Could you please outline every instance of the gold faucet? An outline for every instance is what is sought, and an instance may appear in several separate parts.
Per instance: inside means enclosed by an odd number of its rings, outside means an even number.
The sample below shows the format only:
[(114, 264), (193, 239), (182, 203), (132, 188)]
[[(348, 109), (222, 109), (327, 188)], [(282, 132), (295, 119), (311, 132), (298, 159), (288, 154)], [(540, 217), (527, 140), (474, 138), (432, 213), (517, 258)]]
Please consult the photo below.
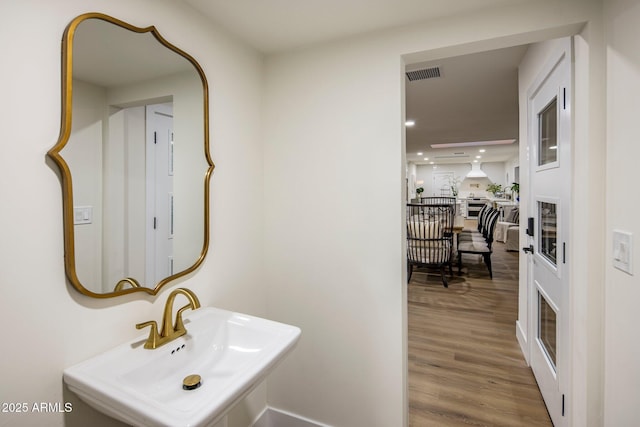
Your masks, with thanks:
[(113, 292), (117, 292), (125, 289), (125, 287), (127, 284), (131, 286), (131, 288), (139, 288), (141, 287), (139, 283), (136, 279), (129, 277), (119, 281), (116, 285)]
[[(165, 305), (162, 323), (162, 328), (159, 334), (156, 321), (148, 321), (136, 325), (136, 329), (142, 329), (148, 326), (152, 327), (151, 328), (149, 336), (144, 345), (145, 349), (155, 349), (187, 333), (182, 318), (182, 313), (189, 308), (193, 310), (200, 308), (200, 303), (196, 295), (190, 290), (186, 288), (176, 288), (169, 296)], [(190, 302), (177, 311), (175, 323), (172, 323), (172, 319), (173, 305), (175, 298), (179, 294), (183, 294)]]

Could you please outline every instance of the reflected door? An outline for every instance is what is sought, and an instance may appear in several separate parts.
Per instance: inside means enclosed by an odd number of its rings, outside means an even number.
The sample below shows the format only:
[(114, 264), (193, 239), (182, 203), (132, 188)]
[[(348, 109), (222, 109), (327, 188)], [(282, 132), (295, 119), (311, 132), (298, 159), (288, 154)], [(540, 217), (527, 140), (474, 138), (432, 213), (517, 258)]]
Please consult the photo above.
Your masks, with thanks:
[(147, 158), (147, 219), (146, 223), (147, 239), (147, 270), (146, 275), (150, 283), (156, 283), (174, 273), (173, 260), (174, 205), (173, 188), (173, 114), (171, 104), (158, 104), (146, 106)]
[(530, 275), (529, 296), (531, 310), (529, 336), (532, 337), (530, 363), (550, 415), (555, 426), (566, 425), (565, 411), (567, 399), (566, 390), (568, 370), (567, 361), (570, 336), (568, 326), (568, 261), (565, 256), (565, 244), (568, 240), (571, 181), (570, 156), (570, 130), (571, 124), (569, 103), (570, 75), (570, 43), (567, 39), (567, 50), (556, 61), (549, 63), (543, 76), (539, 78), (540, 83), (529, 97), (529, 115), (528, 120), (530, 152), (530, 187), (529, 210), (534, 216), (534, 228), (531, 242), (535, 250), (528, 257)]

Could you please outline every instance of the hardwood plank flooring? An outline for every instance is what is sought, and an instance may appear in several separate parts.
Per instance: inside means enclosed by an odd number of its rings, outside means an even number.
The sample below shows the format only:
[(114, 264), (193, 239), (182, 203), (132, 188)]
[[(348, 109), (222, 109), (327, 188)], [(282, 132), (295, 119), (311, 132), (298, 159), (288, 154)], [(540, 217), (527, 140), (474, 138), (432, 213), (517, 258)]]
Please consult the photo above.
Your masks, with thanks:
[(489, 279), (488, 270), (479, 256), (463, 257), (463, 273), (458, 276), (456, 267), (448, 288), (443, 288), (438, 271), (417, 270), (408, 286), (409, 368), (409, 423), (410, 427), (451, 426), (523, 427), (552, 425), (531, 370), (525, 363), (515, 336), (518, 305), (518, 253), (505, 251), (503, 244), (495, 243), (492, 258), (494, 280)]

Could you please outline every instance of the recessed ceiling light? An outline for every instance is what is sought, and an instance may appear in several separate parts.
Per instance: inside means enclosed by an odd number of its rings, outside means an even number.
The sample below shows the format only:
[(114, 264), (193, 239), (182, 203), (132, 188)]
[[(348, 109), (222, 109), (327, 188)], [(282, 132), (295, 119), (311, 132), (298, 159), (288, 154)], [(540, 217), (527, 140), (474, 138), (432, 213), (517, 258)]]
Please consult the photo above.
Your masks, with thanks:
[(425, 157), (424, 160), (427, 161), (430, 159), (427, 157)]
[(480, 149), (479, 152), (482, 153), (486, 152), (486, 150), (484, 149)]
[(478, 163), (478, 160), (475, 160), (472, 162), (477, 163)]
[(477, 159), (479, 159), (483, 157), (479, 155), (478, 155), (474, 157)]
[(430, 164), (433, 165), (434, 163), (435, 162), (431, 161)]
[(423, 152), (418, 152), (417, 154), (418, 156), (422, 156), (423, 154)]
[(472, 146), (495, 145), (503, 145), (515, 143), (516, 139), (509, 139), (507, 140), (478, 141), (466, 142), (453, 143), (433, 144), (430, 146), (433, 148), (452, 148), (468, 146)]
[(411, 127), (415, 125), (415, 121), (413, 120), (407, 120), (405, 123), (405, 124), (407, 127)]

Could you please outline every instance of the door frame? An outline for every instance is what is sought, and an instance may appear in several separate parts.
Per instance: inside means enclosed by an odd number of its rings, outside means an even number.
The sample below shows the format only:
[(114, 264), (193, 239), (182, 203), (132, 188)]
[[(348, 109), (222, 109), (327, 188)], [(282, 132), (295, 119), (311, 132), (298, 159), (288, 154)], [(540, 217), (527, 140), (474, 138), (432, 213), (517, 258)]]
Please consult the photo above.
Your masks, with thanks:
[[(605, 148), (602, 141), (606, 139), (606, 125), (600, 106), (606, 104), (606, 97), (601, 88), (605, 71), (604, 49), (598, 39), (601, 29), (597, 26), (585, 26), (585, 22), (575, 22), (535, 32), (516, 33), (505, 37), (425, 49), (401, 55), (402, 69), (399, 80), (402, 94), (400, 127), (405, 120), (404, 103), (404, 72), (407, 65), (522, 44), (542, 43), (560, 37), (574, 37), (574, 89), (572, 96), (573, 145), (572, 152), (574, 191), (572, 203), (571, 226), (573, 230), (589, 230), (589, 232), (574, 232), (568, 244), (567, 255), (573, 261), (570, 272), (572, 283), (581, 283), (581, 286), (572, 286), (568, 308), (572, 340), (568, 361), (571, 365), (570, 389), (573, 393), (567, 409), (570, 422), (583, 424), (590, 420), (602, 420), (603, 405), (601, 386), (603, 379), (604, 356), (603, 352), (604, 338), (602, 327), (604, 307), (602, 303), (604, 268), (600, 262), (605, 255), (605, 232), (604, 219), (605, 183), (603, 179), (605, 168)], [(521, 259), (520, 270), (518, 319), (515, 324), (515, 334), (526, 362), (530, 362), (528, 326), (529, 307), (526, 283), (529, 272)], [(524, 149), (520, 153), (520, 180), (523, 200), (527, 195), (528, 167), (523, 165), (528, 155)], [(406, 136), (401, 132), (402, 152), (402, 169), (406, 166)], [(407, 324), (403, 322), (403, 352), (407, 355)], [(408, 393), (407, 386), (404, 394), (405, 408), (405, 426), (408, 419)], [(521, 203), (521, 217), (526, 219), (528, 203), (524, 199)], [(405, 356), (404, 383), (408, 384), (408, 363)], [(406, 320), (406, 289), (403, 293), (403, 313)], [(525, 227), (521, 227), (520, 241), (525, 242)], [(407, 283), (404, 274), (399, 283)], [(400, 226), (404, 228), (404, 216)]]

